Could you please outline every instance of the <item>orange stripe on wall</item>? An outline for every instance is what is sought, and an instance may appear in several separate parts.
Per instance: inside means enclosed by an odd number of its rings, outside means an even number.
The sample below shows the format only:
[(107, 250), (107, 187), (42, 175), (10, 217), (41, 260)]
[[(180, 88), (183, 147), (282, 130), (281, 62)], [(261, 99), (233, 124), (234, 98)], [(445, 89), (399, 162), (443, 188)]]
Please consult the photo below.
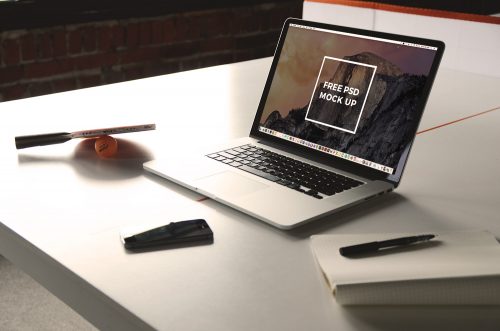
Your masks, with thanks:
[(485, 15), (471, 14), (440, 10), (395, 5), (393, 5), (366, 1), (344, 0), (305, 0), (305, 2), (311, 2), (332, 4), (371, 9), (395, 12), (425, 16), (444, 18), (479, 22), (483, 23), (500, 24), (500, 17), (489, 16)]
[(416, 133), (419, 134), (423, 133), (433, 130), (446, 126), (475, 117), (481, 115), (498, 110), (500, 110), (500, 107), (496, 107), (488, 110), (471, 115), (452, 121), (439, 125), (426, 129), (422, 130)]

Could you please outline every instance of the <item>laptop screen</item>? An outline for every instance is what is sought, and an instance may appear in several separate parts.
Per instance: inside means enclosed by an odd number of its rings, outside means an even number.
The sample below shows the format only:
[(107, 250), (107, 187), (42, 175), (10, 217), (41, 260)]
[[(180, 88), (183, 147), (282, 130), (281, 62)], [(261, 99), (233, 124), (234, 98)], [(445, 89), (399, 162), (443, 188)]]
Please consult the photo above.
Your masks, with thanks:
[(437, 45), (409, 42), (408, 38), (378, 33), (359, 34), (360, 30), (336, 28), (329, 29), (327, 25), (318, 24), (292, 19), (283, 33), (276, 53), (274, 73), (267, 86), (267, 97), (260, 103), (256, 129), (261, 133), (385, 173), (389, 176), (396, 174), (398, 166), (407, 154), (416, 132), (430, 87), (427, 81), (438, 53)]

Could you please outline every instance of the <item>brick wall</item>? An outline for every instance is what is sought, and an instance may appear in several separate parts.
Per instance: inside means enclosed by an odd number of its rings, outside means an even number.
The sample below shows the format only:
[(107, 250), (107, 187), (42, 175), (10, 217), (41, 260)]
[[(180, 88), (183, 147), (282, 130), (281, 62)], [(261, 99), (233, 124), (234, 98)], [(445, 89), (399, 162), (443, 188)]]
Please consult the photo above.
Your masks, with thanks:
[(88, 23), (72, 24), (43, 28), (20, 29), (0, 32), (0, 101), (10, 100), (152, 76), (269, 56), (273, 54), (283, 21), (288, 17), (301, 17), (303, 2), (292, 1), (276, 3), (269, 3), (232, 8), (221, 8), (150, 17), (109, 20)]

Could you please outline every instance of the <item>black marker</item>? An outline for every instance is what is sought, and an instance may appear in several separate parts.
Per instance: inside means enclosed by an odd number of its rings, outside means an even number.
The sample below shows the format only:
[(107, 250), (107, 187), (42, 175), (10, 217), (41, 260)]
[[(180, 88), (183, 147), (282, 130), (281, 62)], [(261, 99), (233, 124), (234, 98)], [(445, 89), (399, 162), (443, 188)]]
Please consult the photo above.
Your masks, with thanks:
[(433, 239), (436, 235), (429, 234), (415, 236), (405, 237), (381, 241), (372, 242), (349, 246), (339, 248), (339, 253), (343, 256), (347, 257), (359, 254), (374, 252), (378, 251), (379, 249), (398, 246), (404, 246), (416, 243), (423, 242)]

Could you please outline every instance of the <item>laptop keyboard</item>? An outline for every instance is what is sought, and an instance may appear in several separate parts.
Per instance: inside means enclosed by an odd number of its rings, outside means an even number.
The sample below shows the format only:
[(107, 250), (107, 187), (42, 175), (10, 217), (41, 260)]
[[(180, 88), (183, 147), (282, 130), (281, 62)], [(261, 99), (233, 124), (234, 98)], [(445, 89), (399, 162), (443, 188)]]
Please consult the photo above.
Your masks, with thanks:
[(334, 172), (323, 169), (262, 148), (247, 144), (242, 146), (207, 155), (209, 157), (215, 160), (229, 165), (290, 188), (319, 199), (336, 194), (354, 187), (360, 186), (364, 183)]

